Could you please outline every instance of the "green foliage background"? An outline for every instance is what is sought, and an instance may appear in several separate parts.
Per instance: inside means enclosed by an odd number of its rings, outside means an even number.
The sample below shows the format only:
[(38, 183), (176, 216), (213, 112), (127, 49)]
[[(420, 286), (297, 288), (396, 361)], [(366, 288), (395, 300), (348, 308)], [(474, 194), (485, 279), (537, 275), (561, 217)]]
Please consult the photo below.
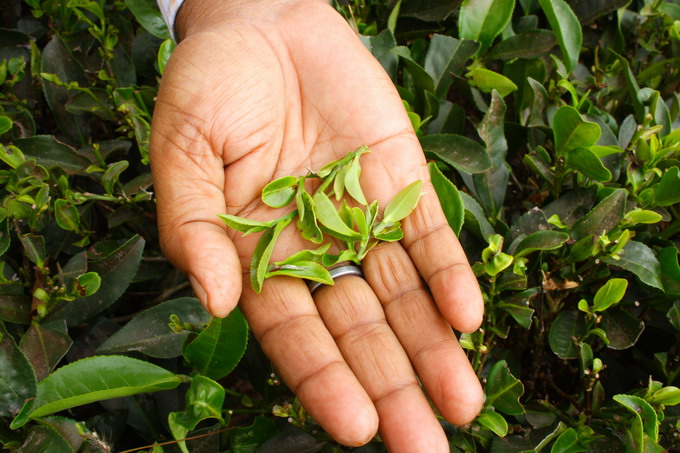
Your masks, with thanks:
[[(467, 0), (355, 0), (334, 3), (386, 70), (398, 88), (430, 164), (432, 178), (450, 224), (462, 242), (485, 295), (486, 315), (481, 330), (459, 337), (486, 389), (485, 409), (471, 425), (457, 428), (442, 421), (454, 451), (653, 452), (680, 448), (680, 264), (680, 3), (672, 0)], [(129, 451), (282, 452), (343, 451), (310, 419), (278, 378), (237, 310), (225, 319), (211, 319), (191, 295), (187, 280), (164, 259), (159, 250), (148, 156), (149, 125), (159, 79), (174, 46), (152, 0), (5, 0), (0, 11), (0, 303), (0, 442), (6, 450), (29, 452)], [(378, 438), (358, 451), (383, 451)]]

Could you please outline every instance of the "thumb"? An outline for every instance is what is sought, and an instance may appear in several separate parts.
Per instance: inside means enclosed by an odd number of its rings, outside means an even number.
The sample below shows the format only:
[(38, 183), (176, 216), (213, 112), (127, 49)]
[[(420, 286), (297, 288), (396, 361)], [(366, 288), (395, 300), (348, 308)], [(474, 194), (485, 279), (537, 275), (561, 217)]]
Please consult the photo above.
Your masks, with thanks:
[(238, 254), (234, 245), (225, 232), (226, 227), (216, 214), (225, 212), (224, 183), (224, 168), (222, 159), (196, 130), (180, 115), (164, 115), (163, 105), (157, 105), (154, 117), (150, 147), (151, 165), (156, 195), (160, 242), (163, 252), (176, 267), (187, 273), (195, 293), (207, 310), (214, 316), (224, 317), (237, 305), (240, 296), (242, 273)]

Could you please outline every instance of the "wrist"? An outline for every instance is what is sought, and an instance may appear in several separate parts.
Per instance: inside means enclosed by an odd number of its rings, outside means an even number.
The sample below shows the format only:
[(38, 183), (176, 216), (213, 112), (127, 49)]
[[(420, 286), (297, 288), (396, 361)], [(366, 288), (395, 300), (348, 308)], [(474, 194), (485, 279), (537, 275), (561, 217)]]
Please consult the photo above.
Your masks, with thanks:
[[(298, 3), (303, 3), (305, 0), (184, 0), (176, 16), (174, 28), (177, 41), (185, 39), (195, 33), (219, 26), (225, 23), (240, 20), (251, 21), (274, 22), (284, 9)], [(308, 1), (327, 3), (329, 1), (316, 0), (307, 0)]]

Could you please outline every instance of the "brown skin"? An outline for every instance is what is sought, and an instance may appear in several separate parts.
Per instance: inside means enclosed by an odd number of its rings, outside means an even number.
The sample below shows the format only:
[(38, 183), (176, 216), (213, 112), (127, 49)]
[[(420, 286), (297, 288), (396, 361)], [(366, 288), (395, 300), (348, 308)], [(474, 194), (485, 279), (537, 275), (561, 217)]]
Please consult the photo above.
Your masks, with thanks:
[[(152, 127), (151, 156), (157, 200), (162, 249), (177, 267), (187, 272), (200, 300), (214, 316), (225, 316), (239, 303), (262, 347), (309, 413), (339, 442), (353, 447), (366, 443), (379, 431), (391, 452), (449, 452), (446, 438), (416, 379), (417, 375), (442, 416), (454, 424), (464, 424), (474, 419), (483, 402), (483, 391), (450, 326), (467, 333), (478, 328), (484, 315), (481, 295), (464, 253), (445, 218), (429, 178), (422, 151), (392, 82), (346, 23), (329, 5), (317, 0), (275, 1), (271, 0), (186, 0), (177, 21), (180, 41), (163, 75)], [(226, 213), (262, 220), (283, 215), (263, 205), (259, 197), (263, 185), (281, 176), (306, 174), (366, 143), (374, 151), (363, 157), (361, 182), (368, 200), (378, 199), (383, 207), (406, 184), (422, 179), (424, 195), (414, 213), (403, 222), (404, 240), (375, 248), (364, 261), (365, 279), (343, 276), (334, 286), (321, 289), (312, 297), (303, 281), (285, 277), (268, 278), (259, 296), (249, 286), (247, 269), (258, 234), (246, 237), (227, 229), (215, 214)], [(279, 241), (274, 259), (309, 246), (290, 226)]]

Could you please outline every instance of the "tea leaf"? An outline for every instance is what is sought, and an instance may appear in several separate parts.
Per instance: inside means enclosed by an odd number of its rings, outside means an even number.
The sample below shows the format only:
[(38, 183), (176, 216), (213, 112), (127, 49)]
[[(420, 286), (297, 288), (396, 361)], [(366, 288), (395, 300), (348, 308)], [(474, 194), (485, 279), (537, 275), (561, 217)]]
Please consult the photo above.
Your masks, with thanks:
[(517, 85), (508, 78), (496, 72), (480, 67), (475, 67), (469, 74), (470, 79), (479, 90), (483, 92), (489, 93), (495, 90), (499, 93), (501, 97), (504, 97), (518, 89)]
[(558, 153), (566, 152), (578, 148), (588, 148), (598, 142), (601, 133), (600, 126), (596, 123), (585, 121), (581, 116), (577, 110), (569, 106), (562, 106), (555, 114), (553, 121), (553, 130), (555, 142), (555, 148)]
[(77, 230), (80, 225), (80, 216), (77, 208), (63, 199), (56, 200), (54, 205), (55, 215), (55, 219), (58, 225), (65, 230), (72, 231)]
[(347, 170), (344, 176), (344, 184), (349, 194), (358, 202), (363, 205), (368, 205), (367, 201), (360, 185), (359, 179), (361, 172), (361, 167), (357, 155), (347, 169)]
[(612, 278), (605, 285), (598, 289), (593, 302), (593, 310), (598, 311), (603, 311), (620, 301), (625, 294), (628, 284), (627, 280), (618, 278)]
[(469, 174), (481, 173), (491, 168), (492, 164), (490, 157), (484, 146), (475, 141), (463, 136), (454, 134), (433, 134), (421, 138), (421, 145), (425, 152), (435, 154), (437, 158), (459, 170)]
[(655, 288), (663, 290), (663, 285), (661, 281), (661, 267), (657, 258), (649, 247), (641, 242), (633, 241), (629, 241), (624, 247), (619, 259), (617, 260), (607, 257), (602, 259), (605, 263), (623, 268), (636, 275), (642, 282)]
[(519, 399), (524, 392), (524, 386), (518, 379), (513, 376), (509, 369), (505, 360), (500, 360), (494, 364), (489, 373), (487, 379), (487, 384), (485, 390), (486, 399), (485, 404), (491, 406), (504, 413), (510, 415), (516, 415), (523, 414), (525, 411)]
[(286, 217), (279, 219), (274, 227), (267, 230), (263, 233), (258, 242), (252, 256), (250, 268), (250, 277), (251, 285), (255, 292), (259, 294), (261, 290), (269, 264), (269, 260), (273, 251), (276, 242), (280, 234), (290, 223), (293, 217), (291, 214)]
[(12, 417), (18, 412), (25, 401), (36, 395), (36, 376), (33, 368), (31, 364), (20, 348), (18, 348), (13, 338), (6, 329), (3, 323), (0, 321), (0, 415), (4, 417)]
[(267, 205), (274, 208), (281, 208), (287, 206), (292, 201), (295, 196), (298, 182), (298, 178), (291, 176), (285, 176), (287, 177), (280, 178), (269, 183), (262, 189), (262, 201)]
[(268, 221), (259, 221), (235, 216), (226, 214), (218, 214), (218, 217), (222, 219), (230, 228), (248, 234), (263, 231), (272, 228), (276, 222), (276, 220)]
[(319, 222), (331, 231), (336, 233), (346, 238), (359, 239), (361, 238), (361, 234), (349, 228), (340, 216), (337, 210), (330, 199), (322, 192), (317, 192), (313, 198), (315, 206), (315, 210), (316, 216)]
[(479, 53), (484, 52), (491, 44), (495, 38), (506, 26), (510, 20), (515, 6), (515, 0), (465, 0), (461, 6), (459, 18), (459, 36), (461, 38), (479, 41), (481, 45)]
[(474, 423), (485, 427), (491, 430), (497, 435), (501, 437), (505, 437), (508, 432), (508, 426), (507, 422), (502, 415), (495, 412), (488, 411), (482, 413), (475, 419)]
[(317, 219), (315, 213), (316, 209), (314, 201), (311, 195), (301, 186), (300, 186), (296, 195), (296, 203), (300, 214), (296, 224), (303, 238), (317, 244), (321, 243), (323, 239), (322, 233), (317, 223)]
[(327, 270), (317, 262), (313, 261), (308, 261), (300, 260), (278, 266), (275, 270), (272, 270), (267, 273), (265, 278), (268, 278), (272, 276), (280, 275), (306, 279), (323, 283), (329, 285), (333, 285), (333, 280), (328, 270)]
[(582, 313), (573, 311), (561, 311), (551, 325), (548, 338), (551, 350), (559, 357), (563, 359), (577, 358), (578, 352), (574, 341), (580, 338), (584, 333), (585, 325)]
[(569, 6), (564, 0), (538, 0), (555, 34), (564, 58), (566, 62), (566, 68), (568, 72), (572, 72), (578, 60), (583, 39), (582, 34), (581, 27), (578, 19)]
[[(390, 202), (387, 206), (384, 213), (383, 219), (380, 223), (386, 226), (400, 221), (408, 216), (415, 208), (421, 196), (422, 184), (422, 180), (417, 180), (400, 191)], [(382, 230), (379, 228), (374, 229), (374, 234)]]
[(322, 257), (328, 250), (332, 245), (328, 243), (314, 250), (302, 250), (290, 256), (283, 261), (275, 262), (274, 265), (279, 267), (285, 265), (289, 264), (293, 264), (299, 261), (307, 261), (320, 262)]
[(32, 364), (37, 380), (41, 380), (48, 376), (54, 368), (64, 356), (70, 348), (73, 343), (69, 336), (63, 333), (66, 329), (66, 324), (63, 320), (54, 325), (56, 329), (51, 329), (46, 326), (42, 326), (34, 322), (22, 337), (20, 342), (19, 347)]
[(617, 350), (621, 350), (629, 348), (635, 344), (644, 330), (645, 326), (644, 323), (634, 316), (625, 311), (616, 308), (607, 311), (602, 314), (601, 328), (606, 334), (609, 343), (606, 347)]
[(605, 167), (600, 159), (592, 150), (585, 148), (576, 148), (570, 150), (566, 156), (566, 165), (571, 168), (577, 170), (584, 175), (597, 181), (604, 182), (610, 181), (613, 178), (611, 172)]

